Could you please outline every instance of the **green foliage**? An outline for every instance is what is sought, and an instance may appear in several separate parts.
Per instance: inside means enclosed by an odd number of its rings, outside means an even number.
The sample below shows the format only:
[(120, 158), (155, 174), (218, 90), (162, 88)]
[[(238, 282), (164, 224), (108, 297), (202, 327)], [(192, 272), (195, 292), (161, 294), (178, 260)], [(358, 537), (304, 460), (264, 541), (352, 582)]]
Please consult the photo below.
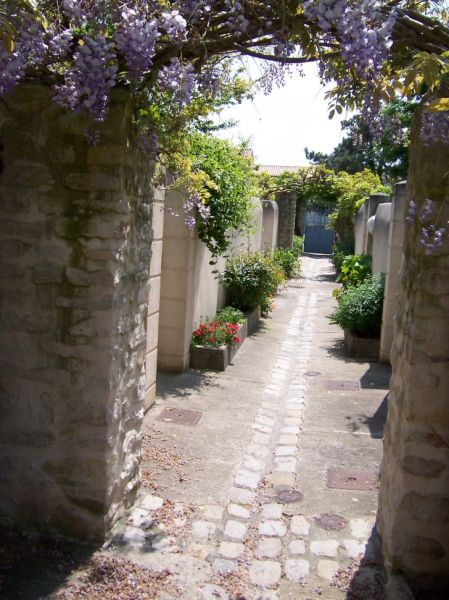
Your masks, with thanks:
[(295, 235), (293, 238), (293, 242), (292, 251), (298, 259), (300, 257), (303, 251), (304, 243), (304, 237)]
[(283, 280), (283, 272), (270, 256), (261, 252), (249, 252), (247, 253), (238, 253), (232, 256), (227, 260), (223, 276), (223, 282), (230, 305), (243, 311), (253, 309), (260, 304), (263, 314), (267, 314), (271, 309), (271, 298), (275, 293)]
[(201, 323), (192, 335), (192, 340), (191, 344), (192, 348), (200, 346), (217, 347), (224, 345), (233, 345), (240, 342), (240, 339), (238, 335), (238, 325), (227, 322), (220, 322), (216, 320), (209, 321), (207, 318), (206, 321)]
[(341, 172), (336, 175), (333, 182), (333, 186), (337, 199), (336, 205), (333, 211), (330, 215), (327, 227), (336, 231), (338, 241), (342, 241), (352, 236), (353, 229), (352, 218), (364, 202), (367, 197), (376, 192), (382, 192), (386, 193), (390, 191), (387, 187), (383, 185), (378, 175), (373, 173), (367, 169), (354, 174)]
[(346, 256), (350, 255), (354, 253), (354, 239), (347, 239), (342, 241), (338, 241), (334, 243), (332, 249), (333, 253), (332, 257), (332, 261), (336, 270), (337, 275), (340, 275), (341, 267)]
[(278, 266), (282, 269), (285, 278), (288, 279), (295, 277), (299, 274), (299, 263), (298, 256), (294, 250), (292, 249), (276, 248), (273, 252), (273, 259)]
[(349, 255), (344, 257), (337, 280), (337, 282), (342, 283), (344, 290), (351, 286), (359, 285), (361, 283), (371, 275), (372, 269), (371, 271), (372, 260), (371, 256), (366, 254), (360, 255)]
[(218, 311), (214, 320), (219, 321), (217, 322), (223, 323), (240, 324), (244, 322), (245, 318), (244, 313), (240, 310), (231, 306), (227, 306)]
[(330, 318), (331, 322), (336, 324), (353, 334), (363, 337), (379, 337), (381, 328), (382, 311), (384, 292), (384, 275), (366, 279), (366, 280), (358, 285), (350, 287), (339, 295), (337, 307)]
[(381, 111), (381, 116), (384, 122), (383, 132), (380, 139), (375, 136), (359, 114), (348, 120), (342, 121), (341, 126), (346, 135), (330, 154), (325, 154), (305, 149), (306, 157), (314, 163), (333, 170), (337, 173), (344, 171), (353, 174), (368, 169), (377, 174), (384, 181), (390, 182), (406, 179), (408, 170), (408, 148), (410, 140), (410, 130), (412, 115), (418, 103), (416, 99), (407, 101), (396, 99)]
[(254, 179), (252, 162), (242, 155), (241, 148), (235, 147), (229, 142), (210, 135), (195, 133), (190, 138), (190, 158), (193, 172), (205, 173), (207, 177), (203, 179), (201, 192), (204, 199), (204, 203), (210, 210), (210, 215), (206, 224), (198, 223), (198, 236), (206, 245), (214, 257), (221, 255), (229, 248), (228, 229), (241, 230), (248, 226), (251, 212), (251, 199), (254, 189)]

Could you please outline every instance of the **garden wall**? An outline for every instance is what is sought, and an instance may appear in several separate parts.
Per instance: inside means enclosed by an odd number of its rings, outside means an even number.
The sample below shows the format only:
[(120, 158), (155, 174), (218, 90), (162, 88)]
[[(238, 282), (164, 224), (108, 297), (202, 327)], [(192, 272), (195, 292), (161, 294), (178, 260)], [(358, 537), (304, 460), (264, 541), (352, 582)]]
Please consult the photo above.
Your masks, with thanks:
[(277, 192), (275, 197), (278, 208), (278, 246), (282, 248), (292, 248), (293, 244), (293, 239), (295, 231), (296, 206), (297, 200), (297, 196), (295, 192)]
[[(449, 245), (447, 231), (443, 247), (432, 255), (426, 257), (418, 242), (421, 225), (417, 219), (413, 226), (407, 226), (404, 248), (404, 261), (399, 290), (399, 308), (392, 351), (392, 374), (389, 397), (379, 498), (378, 529), (381, 536), (386, 564), (391, 570), (403, 572), (414, 585), (435, 588), (449, 586), (449, 295)], [(448, 178), (449, 146), (440, 144), (427, 148), (420, 143), (419, 110), (413, 124), (409, 175), (407, 186), (409, 197), (415, 201), (419, 211), (425, 199), (429, 198), (434, 202), (433, 219), (437, 226), (446, 226), (449, 219), (449, 182)]]
[[(100, 126), (101, 140), (97, 146), (87, 146), (84, 135), (85, 123), (75, 115), (64, 112), (52, 102), (50, 89), (43, 85), (23, 84), (0, 104), (0, 121), (4, 171), (0, 178), (1, 221), (0, 226), (0, 280), (1, 302), (0, 339), (0, 520), (86, 539), (102, 538), (125, 507), (131, 502), (137, 488), (141, 445), (141, 428), (145, 393), (151, 395), (153, 368), (145, 380), (145, 360), (154, 361), (154, 352), (146, 356), (147, 335), (151, 339), (150, 350), (154, 350), (158, 303), (157, 276), (160, 245), (156, 247), (150, 266), (153, 212), (159, 214), (162, 197), (151, 188), (151, 169), (137, 149), (131, 127), (133, 111), (127, 93), (114, 92), (108, 120)], [(160, 214), (156, 219), (159, 237), (162, 233)], [(150, 298), (150, 273), (154, 278)], [(152, 315), (146, 331), (148, 309)]]
[[(208, 249), (197, 237), (195, 232), (188, 229), (184, 223), (183, 205), (185, 201), (185, 192), (174, 189), (166, 192), (166, 206), (176, 214), (166, 214), (165, 218), (162, 263), (161, 301), (159, 331), (158, 368), (163, 371), (183, 372), (188, 366), (191, 336), (194, 329), (202, 319), (213, 316), (225, 303), (224, 291), (217, 277), (217, 272), (223, 272), (225, 260), (222, 256), (215, 265), (209, 265), (212, 257)], [(260, 250), (262, 242), (262, 207), (260, 201), (255, 198), (251, 221), (251, 231), (246, 234), (233, 234), (231, 246), (233, 250)]]

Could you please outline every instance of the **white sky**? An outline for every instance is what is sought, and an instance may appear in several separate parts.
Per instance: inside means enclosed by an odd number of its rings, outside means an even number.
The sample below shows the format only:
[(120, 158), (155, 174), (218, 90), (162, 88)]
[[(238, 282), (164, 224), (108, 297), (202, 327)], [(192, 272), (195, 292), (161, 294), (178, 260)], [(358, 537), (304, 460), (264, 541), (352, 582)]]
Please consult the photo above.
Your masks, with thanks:
[[(319, 81), (316, 64), (304, 65), (304, 77), (294, 74), (282, 88), (274, 87), (272, 93), (267, 96), (258, 91), (253, 101), (246, 101), (241, 104), (224, 110), (221, 114), (221, 120), (232, 119), (240, 122), (237, 126), (229, 130), (223, 130), (217, 135), (236, 142), (249, 138), (250, 144), (254, 151), (256, 163), (278, 165), (304, 165), (308, 164), (304, 154), (304, 148), (328, 153), (342, 140), (340, 121), (348, 115), (328, 119), (327, 103), (324, 98), (324, 91)], [(248, 67), (251, 77), (257, 77), (258, 71), (257, 63), (253, 60)]]

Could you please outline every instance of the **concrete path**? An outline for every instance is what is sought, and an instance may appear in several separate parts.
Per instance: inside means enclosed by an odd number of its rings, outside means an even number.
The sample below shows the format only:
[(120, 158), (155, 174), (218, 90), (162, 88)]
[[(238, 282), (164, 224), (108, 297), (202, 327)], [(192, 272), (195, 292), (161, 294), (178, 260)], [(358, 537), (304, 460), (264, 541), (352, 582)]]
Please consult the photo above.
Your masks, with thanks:
[[(389, 370), (385, 365), (348, 360), (342, 344), (342, 332), (327, 319), (333, 308), (334, 275), (330, 261), (326, 257), (308, 256), (302, 257), (302, 278), (293, 281), (278, 295), (274, 312), (246, 342), (225, 373), (188, 372), (181, 375), (159, 374), (157, 406), (145, 417), (145, 434), (143, 476), (146, 486), (126, 520), (117, 527), (111, 545), (129, 558), (157, 570), (169, 569), (177, 593), (167, 592), (163, 598), (251, 600), (331, 598), (383, 598), (384, 577), (378, 555), (378, 545), (373, 529), (377, 503), (377, 478), (382, 452), (382, 435)], [(197, 411), (198, 423), (192, 426), (161, 419), (162, 410), (169, 408)]]

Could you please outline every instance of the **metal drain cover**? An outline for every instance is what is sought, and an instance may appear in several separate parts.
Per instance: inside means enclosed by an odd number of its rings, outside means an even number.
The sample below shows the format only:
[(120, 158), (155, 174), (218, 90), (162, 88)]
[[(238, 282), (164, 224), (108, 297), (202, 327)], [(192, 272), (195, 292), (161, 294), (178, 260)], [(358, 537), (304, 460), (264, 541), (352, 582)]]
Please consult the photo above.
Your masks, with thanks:
[(350, 380), (327, 380), (327, 391), (355, 391), (360, 390), (360, 385), (358, 381)]
[(306, 373), (305, 371), (305, 376), (310, 377), (314, 377), (319, 376), (323, 373), (316, 371), (307, 371)]
[(329, 469), (327, 476), (327, 487), (336, 489), (357, 490), (363, 491), (376, 490), (378, 486), (378, 472), (371, 470), (347, 469), (340, 469)]
[(325, 513), (326, 514), (322, 514), (315, 518), (315, 522), (320, 528), (328, 530), (341, 530), (347, 525), (347, 521), (342, 515)]
[(195, 426), (199, 421), (203, 413), (199, 411), (192, 411), (184, 409), (170, 408), (166, 408), (159, 414), (158, 420), (161, 420), (165, 422), (186, 425)]
[(301, 492), (294, 490), (281, 490), (277, 495), (278, 499), (282, 502), (287, 503), (301, 502), (303, 498), (303, 494)]

